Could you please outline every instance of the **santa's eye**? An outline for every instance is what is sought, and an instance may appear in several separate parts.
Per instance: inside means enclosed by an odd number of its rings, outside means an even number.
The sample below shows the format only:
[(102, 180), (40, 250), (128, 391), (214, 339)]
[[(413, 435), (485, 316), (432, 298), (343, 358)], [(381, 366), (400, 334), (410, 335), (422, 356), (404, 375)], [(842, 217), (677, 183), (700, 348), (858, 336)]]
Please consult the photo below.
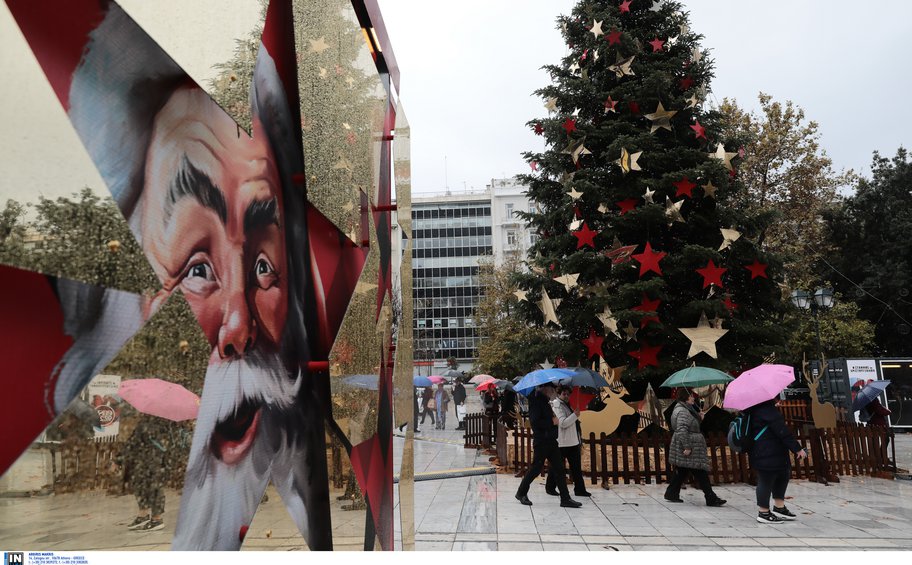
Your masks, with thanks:
[(264, 255), (260, 255), (257, 259), (254, 268), (254, 275), (258, 286), (263, 290), (270, 288), (276, 284), (278, 279), (278, 275), (269, 260)]
[(184, 277), (181, 282), (181, 286), (187, 291), (194, 294), (204, 294), (212, 291), (216, 285), (216, 279), (214, 271), (210, 264), (205, 261), (200, 261), (193, 264), (188, 268)]

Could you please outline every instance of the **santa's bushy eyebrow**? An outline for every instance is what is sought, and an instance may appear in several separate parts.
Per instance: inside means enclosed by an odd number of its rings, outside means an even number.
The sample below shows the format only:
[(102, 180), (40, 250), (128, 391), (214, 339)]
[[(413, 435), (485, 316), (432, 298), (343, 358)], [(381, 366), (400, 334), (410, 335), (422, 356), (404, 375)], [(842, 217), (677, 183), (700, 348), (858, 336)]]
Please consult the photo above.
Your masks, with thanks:
[(276, 198), (272, 198), (268, 200), (256, 200), (250, 203), (245, 213), (244, 220), (244, 229), (245, 233), (249, 233), (253, 231), (269, 225), (278, 225), (278, 206)]
[(164, 223), (168, 223), (173, 212), (174, 205), (181, 199), (185, 197), (193, 197), (203, 206), (214, 211), (221, 220), (223, 224), (227, 223), (227, 206), (224, 195), (208, 176), (193, 165), (185, 154), (181, 160), (181, 165), (170, 185), (164, 209)]

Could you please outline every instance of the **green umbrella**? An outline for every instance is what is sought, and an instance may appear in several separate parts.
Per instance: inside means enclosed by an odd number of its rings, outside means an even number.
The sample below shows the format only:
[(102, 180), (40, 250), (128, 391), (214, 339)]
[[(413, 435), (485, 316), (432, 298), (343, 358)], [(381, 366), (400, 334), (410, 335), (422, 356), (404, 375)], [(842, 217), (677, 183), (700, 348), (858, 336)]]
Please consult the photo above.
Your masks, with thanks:
[(732, 381), (733, 377), (723, 372), (716, 369), (704, 367), (692, 366), (676, 372), (662, 383), (661, 387), (681, 387), (696, 388), (714, 384), (724, 384)]

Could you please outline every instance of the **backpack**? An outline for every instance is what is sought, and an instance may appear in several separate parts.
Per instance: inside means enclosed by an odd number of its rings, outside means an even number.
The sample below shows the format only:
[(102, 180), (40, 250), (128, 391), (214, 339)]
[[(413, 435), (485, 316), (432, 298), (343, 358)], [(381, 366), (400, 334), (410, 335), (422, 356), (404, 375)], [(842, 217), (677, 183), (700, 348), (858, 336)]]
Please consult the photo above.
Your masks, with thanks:
[(749, 437), (751, 415), (742, 413), (731, 422), (729, 429), (727, 438), (730, 449), (736, 453), (748, 452), (752, 447), (754, 442), (760, 438), (769, 426), (765, 426), (753, 437)]

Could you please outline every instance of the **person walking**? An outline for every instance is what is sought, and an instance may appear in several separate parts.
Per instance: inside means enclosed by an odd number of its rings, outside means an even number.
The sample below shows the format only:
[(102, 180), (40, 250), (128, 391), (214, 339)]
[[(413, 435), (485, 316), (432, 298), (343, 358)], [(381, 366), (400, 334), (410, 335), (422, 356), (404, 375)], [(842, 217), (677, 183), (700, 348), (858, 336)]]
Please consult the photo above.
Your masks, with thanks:
[(169, 434), (167, 421), (156, 417), (143, 415), (138, 422), (124, 448), (120, 461), (123, 466), (125, 481), (129, 482), (137, 502), (138, 510), (136, 517), (126, 528), (136, 531), (156, 531), (164, 528), (163, 517), (165, 501), (164, 485), (168, 468), (166, 461)]
[(664, 499), (670, 502), (681, 503), (680, 490), (688, 476), (693, 474), (704, 494), (706, 505), (712, 507), (722, 507), (727, 501), (714, 494), (708, 474), (710, 468), (707, 452), (706, 440), (700, 430), (701, 415), (696, 408), (697, 397), (682, 386), (677, 391), (677, 403), (671, 415), (671, 422), (673, 434), (668, 453), (668, 462), (675, 467), (675, 472), (664, 494)]
[(434, 397), (437, 413), (437, 422), (436, 429), (445, 429), (446, 418), (448, 406), (450, 401), (450, 397), (448, 393), (444, 388), (444, 383), (438, 383)]
[[(581, 468), (581, 437), (579, 419), (580, 409), (572, 409), (569, 403), (569, 398), (573, 388), (569, 386), (560, 386), (557, 390), (557, 397), (551, 400), (552, 411), (558, 420), (558, 444), (561, 456), (561, 466), (567, 462), (574, 485), (574, 496), (590, 497), (591, 493), (587, 492)], [(546, 483), (546, 494), (557, 496), (559, 494), (552, 480), (553, 475), (549, 473)]]
[[(457, 430), (461, 430), (465, 429), (465, 423), (464, 419), (465, 415), (465, 403), (467, 396), (465, 388), (461, 380), (457, 379), (453, 391), (453, 399), (455, 407), (457, 419)], [(463, 410), (459, 410), (461, 406)]]
[(418, 428), (419, 420), (419, 406), (421, 403), (421, 398), (419, 395), (418, 388), (416, 387), (413, 392), (414, 398), (413, 405), (414, 415), (414, 424), (413, 428), (415, 434), (420, 433), (420, 429)]
[[(791, 471), (790, 451), (800, 459), (807, 458), (807, 451), (799, 444), (776, 406), (777, 399), (774, 398), (743, 410), (751, 418), (747, 437), (753, 439), (749, 451), (750, 466), (757, 471), (756, 498), (759, 512), (757, 522), (769, 524), (779, 524), (785, 521), (795, 520), (796, 515), (787, 508), (784, 501)], [(771, 495), (774, 503), (772, 508), (769, 503)]]
[(560, 507), (579, 508), (583, 504), (572, 499), (569, 494), (563, 469), (563, 465), (558, 444), (558, 431), (557, 420), (551, 408), (550, 401), (556, 397), (557, 393), (553, 383), (546, 383), (541, 385), (531, 394), (530, 403), (530, 416), (533, 435), (533, 457), (530, 467), (521, 482), (514, 497), (524, 505), (532, 506), (532, 502), (528, 499), (528, 494), (531, 483), (540, 473), (547, 459), (549, 466), (549, 479), (553, 474), (553, 483), (557, 487), (561, 499)]
[(434, 396), (434, 392), (430, 386), (424, 389), (422, 396), (422, 404), (423, 402), (421, 420), (420, 424), (423, 425), (427, 416), (429, 415), (432, 424), (435, 424), (435, 418), (436, 402)]

